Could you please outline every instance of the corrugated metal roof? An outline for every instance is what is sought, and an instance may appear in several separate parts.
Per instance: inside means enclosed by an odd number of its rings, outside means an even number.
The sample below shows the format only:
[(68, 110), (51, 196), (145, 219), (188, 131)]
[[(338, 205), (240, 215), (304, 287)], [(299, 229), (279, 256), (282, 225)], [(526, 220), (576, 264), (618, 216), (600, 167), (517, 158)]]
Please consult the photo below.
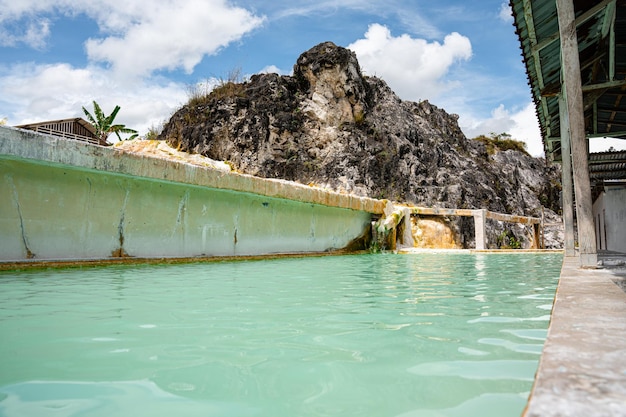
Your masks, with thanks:
[(70, 119), (63, 119), (47, 121), (15, 126), (18, 128), (36, 131), (42, 133), (78, 140), (103, 145), (107, 144), (106, 140), (101, 140), (96, 134), (96, 130), (92, 124), (81, 118), (74, 118)]
[[(585, 127), (588, 137), (610, 137), (626, 139), (626, 51), (626, 0), (573, 0), (576, 19), (585, 115)], [(535, 103), (547, 157), (557, 160), (561, 160), (559, 106), (559, 95), (561, 88), (561, 67), (559, 33), (556, 1), (536, 0), (510, 0), (515, 25), (519, 38), (531, 92)]]
[(72, 118), (70, 119), (63, 119), (39, 122), (22, 125), (14, 126), (18, 128), (29, 129), (33, 130), (33, 129), (38, 127), (62, 124), (67, 122), (71, 123), (75, 123), (81, 126), (87, 130), (94, 137), (96, 137), (96, 133), (95, 129), (92, 124), (85, 120), (81, 118)]
[(626, 179), (626, 151), (620, 151), (618, 152), (612, 152), (594, 153), (589, 156), (589, 161), (590, 180), (599, 182), (605, 180), (619, 180)]

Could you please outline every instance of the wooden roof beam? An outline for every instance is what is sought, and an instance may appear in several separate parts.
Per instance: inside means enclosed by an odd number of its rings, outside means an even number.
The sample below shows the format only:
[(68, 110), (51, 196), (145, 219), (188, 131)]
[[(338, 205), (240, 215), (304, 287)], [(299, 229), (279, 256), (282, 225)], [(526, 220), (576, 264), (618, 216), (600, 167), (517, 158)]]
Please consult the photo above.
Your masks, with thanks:
[[(590, 19), (606, 7), (611, 6), (613, 9), (613, 15), (614, 13), (616, 0), (604, 0), (599, 3), (591, 8), (586, 12), (579, 16), (575, 21), (576, 27)], [(535, 38), (534, 46), (530, 47), (532, 51), (535, 52), (535, 48), (537, 53), (552, 43), (560, 38), (559, 31), (550, 35), (543, 39), (541, 42), (537, 43)], [(603, 37), (607, 35), (603, 33)]]
[(597, 90), (607, 89), (626, 86), (626, 80), (616, 80), (595, 84), (587, 85), (583, 85), (582, 88), (583, 93), (586, 93)]

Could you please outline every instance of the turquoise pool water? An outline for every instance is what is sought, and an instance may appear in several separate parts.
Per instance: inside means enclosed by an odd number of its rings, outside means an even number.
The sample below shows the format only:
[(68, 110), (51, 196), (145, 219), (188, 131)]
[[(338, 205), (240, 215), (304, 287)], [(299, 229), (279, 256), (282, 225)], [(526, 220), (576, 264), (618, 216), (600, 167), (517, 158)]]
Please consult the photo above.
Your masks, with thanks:
[(261, 416), (274, 417), (329, 416), (403, 417), (442, 416), (520, 416), (530, 391), (545, 336), (562, 259), (560, 254), (450, 254), (392, 255), (388, 254), (171, 265), (129, 266), (0, 273), (0, 416)]

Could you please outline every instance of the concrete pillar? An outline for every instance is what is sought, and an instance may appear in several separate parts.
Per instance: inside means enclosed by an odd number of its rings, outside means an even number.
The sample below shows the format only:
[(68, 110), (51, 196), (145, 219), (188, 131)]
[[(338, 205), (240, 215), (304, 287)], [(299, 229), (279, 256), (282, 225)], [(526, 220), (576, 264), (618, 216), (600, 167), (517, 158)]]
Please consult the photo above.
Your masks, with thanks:
[(411, 211), (409, 208), (401, 208), (404, 214), (400, 225), (399, 226), (401, 233), (400, 237), (401, 247), (406, 248), (410, 248), (414, 247), (414, 241), (412, 232)]
[(486, 218), (487, 211), (485, 208), (480, 210), (474, 210), (473, 215), (474, 219), (475, 231), (475, 249), (479, 250), (483, 250), (487, 248), (486, 222), (487, 216)]
[(576, 256), (575, 248), (574, 225), (573, 202), (573, 185), (570, 138), (569, 125), (569, 120), (567, 110), (567, 105), (564, 88), (559, 97), (560, 123), (562, 167), (562, 204), (564, 228), (565, 240), (564, 244), (565, 248), (565, 257), (571, 257)]
[(582, 84), (573, 0), (557, 0), (562, 66), (570, 132), (572, 160), (574, 179), (580, 260), (581, 267), (597, 267), (597, 255), (595, 233), (592, 210), (591, 193), (588, 165), (588, 154), (586, 140), (583, 104)]

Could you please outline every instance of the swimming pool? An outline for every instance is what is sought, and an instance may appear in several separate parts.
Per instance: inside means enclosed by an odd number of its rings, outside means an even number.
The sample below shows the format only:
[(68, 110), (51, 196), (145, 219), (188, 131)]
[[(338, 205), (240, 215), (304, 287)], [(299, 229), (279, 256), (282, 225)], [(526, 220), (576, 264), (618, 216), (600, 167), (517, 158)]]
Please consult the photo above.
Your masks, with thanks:
[(0, 273), (0, 416), (343, 416), (519, 416), (526, 403), (545, 337), (562, 259), (561, 254), (423, 254), (407, 255), (382, 254), (169, 265), (142, 265)]

